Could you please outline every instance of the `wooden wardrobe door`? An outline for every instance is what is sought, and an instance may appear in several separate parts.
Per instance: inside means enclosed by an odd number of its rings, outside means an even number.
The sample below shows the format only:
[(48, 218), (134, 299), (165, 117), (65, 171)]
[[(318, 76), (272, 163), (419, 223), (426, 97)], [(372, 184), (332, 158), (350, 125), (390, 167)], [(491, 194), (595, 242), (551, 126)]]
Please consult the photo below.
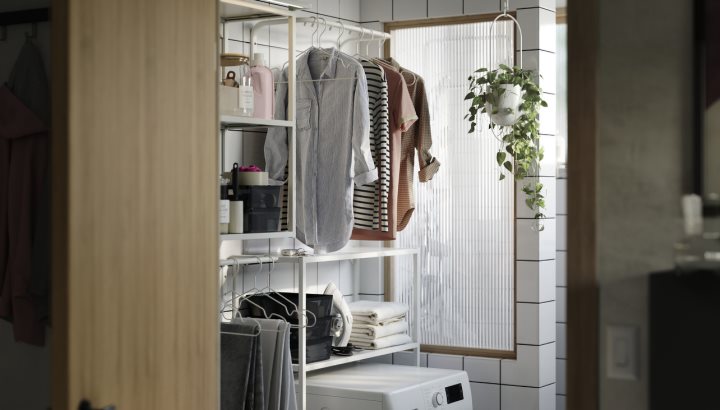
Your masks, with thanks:
[(218, 239), (217, 111), (216, 94), (218, 20), (216, 0), (55, 0), (53, 6), (53, 253), (53, 410), (77, 409), (81, 398), (90, 400), (94, 408), (114, 404), (118, 410), (218, 409), (219, 387), (217, 287)]

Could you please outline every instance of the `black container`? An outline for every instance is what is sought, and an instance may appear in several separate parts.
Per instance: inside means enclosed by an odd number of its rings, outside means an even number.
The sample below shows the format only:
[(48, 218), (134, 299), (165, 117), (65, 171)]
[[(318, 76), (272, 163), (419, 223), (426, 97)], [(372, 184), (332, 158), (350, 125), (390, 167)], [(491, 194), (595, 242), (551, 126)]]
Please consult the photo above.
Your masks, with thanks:
[(260, 186), (245, 186), (241, 185), (236, 187), (235, 200), (243, 201), (244, 208), (247, 209), (256, 210), (272, 208), (278, 208), (282, 206), (282, 186), (268, 186), (264, 185)]
[[(324, 337), (313, 339), (308, 339), (306, 346), (306, 363), (312, 363), (329, 359), (332, 351), (332, 344), (333, 336)], [(291, 352), (292, 362), (296, 364), (298, 363), (298, 347), (297, 340), (294, 344), (291, 339)]]
[[(310, 325), (313, 325), (313, 321), (312, 316), (309, 320), (308, 326), (306, 329), (306, 339), (316, 339), (322, 337), (326, 337), (330, 335), (333, 316), (328, 316), (326, 317), (318, 318), (315, 323), (311, 328)], [(292, 328), (290, 337), (292, 343), (297, 343), (299, 332), (298, 328)]]
[[(244, 223), (243, 228), (245, 233), (279, 232), (281, 229), (281, 207), (275, 207), (273, 208), (245, 208), (244, 215), (243, 214)], [(243, 202), (243, 206), (245, 207), (245, 202)]]
[[(252, 302), (263, 308), (268, 316), (274, 313), (280, 316), (292, 324), (298, 324), (298, 319), (297, 314), (287, 315), (293, 312), (299, 304), (299, 293), (293, 293), (281, 292), (277, 294), (269, 294), (272, 299), (266, 294), (258, 294), (248, 297)], [(323, 319), (329, 317), (331, 312), (333, 295), (310, 294), (306, 294), (306, 310), (314, 314), (317, 319)], [(264, 317), (263, 313), (258, 307), (251, 304), (247, 304), (253, 317)], [(312, 316), (308, 314), (308, 325), (313, 325), (313, 320)], [(317, 325), (321, 325), (320, 320), (318, 320)], [(325, 335), (329, 334), (329, 329), (328, 331)]]

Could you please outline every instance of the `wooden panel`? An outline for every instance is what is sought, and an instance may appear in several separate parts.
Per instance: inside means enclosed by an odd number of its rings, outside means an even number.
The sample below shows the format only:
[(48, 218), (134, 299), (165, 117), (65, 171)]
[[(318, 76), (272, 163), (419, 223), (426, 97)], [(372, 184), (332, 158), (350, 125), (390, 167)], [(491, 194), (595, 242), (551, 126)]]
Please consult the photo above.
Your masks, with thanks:
[(90, 399), (95, 407), (112, 403), (120, 409), (218, 409), (218, 381), (217, 266), (218, 261), (217, 184), (218, 121), (216, 100), (217, 4), (215, 0), (67, 0), (54, 3), (54, 112), (53, 179), (55, 198), (54, 215), (54, 386), (53, 409), (75, 409), (81, 398)]
[(568, 299), (567, 318), (568, 322), (567, 349), (567, 408), (589, 410), (598, 409), (598, 336), (598, 290), (596, 276), (596, 66), (598, 27), (598, 0), (569, 0), (568, 5), (568, 136), (568, 202), (567, 265)]

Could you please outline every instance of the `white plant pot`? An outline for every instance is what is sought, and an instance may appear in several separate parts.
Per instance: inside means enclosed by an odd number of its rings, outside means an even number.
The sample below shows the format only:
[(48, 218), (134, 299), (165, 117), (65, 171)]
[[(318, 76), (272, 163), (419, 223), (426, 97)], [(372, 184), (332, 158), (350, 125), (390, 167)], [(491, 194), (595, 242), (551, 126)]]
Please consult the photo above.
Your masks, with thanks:
[(490, 102), (486, 102), (485, 107), (487, 113), (493, 123), (503, 126), (512, 126), (517, 122), (521, 115), (520, 107), (522, 100), (522, 89), (520, 85), (503, 84), (498, 87), (505, 90), (502, 94), (498, 96), (497, 113), (494, 113), (494, 107)]

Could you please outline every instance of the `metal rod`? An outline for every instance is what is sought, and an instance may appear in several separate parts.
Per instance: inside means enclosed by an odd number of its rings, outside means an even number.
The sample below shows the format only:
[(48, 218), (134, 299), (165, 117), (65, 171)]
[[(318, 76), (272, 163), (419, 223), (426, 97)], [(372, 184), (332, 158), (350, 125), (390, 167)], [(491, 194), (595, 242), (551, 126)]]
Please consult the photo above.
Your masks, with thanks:
[(228, 259), (223, 259), (218, 262), (220, 267), (245, 265), (264, 263), (272, 263), (276, 262), (280, 259), (276, 256), (262, 255), (255, 256), (251, 255), (242, 255), (238, 256), (232, 256)]
[[(301, 17), (296, 19), (296, 23), (313, 23), (322, 24), (328, 27), (332, 27), (351, 32), (372, 34), (375, 37), (373, 41), (377, 41), (383, 39), (390, 39), (391, 35), (388, 33), (367, 29), (359, 26), (347, 25), (343, 23), (332, 21), (328, 21), (321, 23), (318, 18), (312, 17)], [(251, 39), (250, 43), (251, 57), (254, 53), (255, 44), (258, 30), (264, 27), (285, 24), (288, 22), (284, 17), (279, 19), (270, 19), (261, 21), (255, 24), (251, 29)], [(349, 39), (342, 43), (344, 44), (354, 39)]]
[[(306, 331), (305, 326), (301, 326), (299, 330), (298, 341), (298, 369), (299, 399), (297, 404), (299, 409), (306, 409), (306, 399), (307, 401), (306, 390)], [(299, 311), (304, 312), (306, 308), (306, 276), (306, 263), (304, 258), (301, 258), (299, 265), (298, 285), (299, 295)]]
[(37, 9), (32, 9), (0, 13), (0, 26), (7, 26), (50, 21), (50, 8), (39, 8)]

